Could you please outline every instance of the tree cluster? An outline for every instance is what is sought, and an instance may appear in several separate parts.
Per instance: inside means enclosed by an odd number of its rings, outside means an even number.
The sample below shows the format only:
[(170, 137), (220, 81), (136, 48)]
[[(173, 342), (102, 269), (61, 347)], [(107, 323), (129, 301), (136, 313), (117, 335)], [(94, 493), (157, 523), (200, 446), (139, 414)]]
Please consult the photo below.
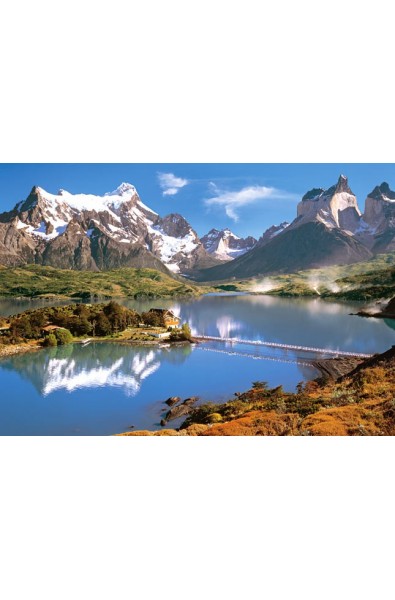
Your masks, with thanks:
[[(137, 326), (141, 320), (140, 315), (136, 312), (120, 305), (116, 301), (112, 301), (107, 304), (97, 304), (93, 305), (79, 304), (57, 307), (48, 307), (24, 312), (9, 319), (10, 328), (1, 335), (2, 343), (17, 343), (24, 340), (39, 339), (45, 335), (44, 328), (48, 325), (54, 325), (69, 331), (72, 336), (105, 336), (118, 333), (130, 326)], [(56, 330), (53, 334), (58, 344), (63, 343), (58, 337)], [(48, 343), (55, 345), (53, 337)]]
[(161, 313), (153, 311), (149, 311), (147, 312), (143, 312), (141, 315), (141, 319), (144, 324), (149, 326), (156, 327), (162, 327), (165, 325), (163, 316)]

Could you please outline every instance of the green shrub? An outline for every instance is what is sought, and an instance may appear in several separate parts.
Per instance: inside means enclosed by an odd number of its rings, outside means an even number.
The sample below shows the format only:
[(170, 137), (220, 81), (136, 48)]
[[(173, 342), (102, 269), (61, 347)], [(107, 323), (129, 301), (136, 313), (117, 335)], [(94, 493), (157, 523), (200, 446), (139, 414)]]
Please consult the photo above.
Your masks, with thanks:
[(56, 336), (52, 333), (50, 333), (44, 340), (44, 345), (48, 347), (56, 347), (58, 342)]
[(55, 333), (56, 339), (58, 344), (61, 345), (65, 345), (70, 343), (73, 341), (73, 337), (71, 333), (68, 329), (57, 329)]
[(210, 424), (222, 422), (223, 418), (222, 418), (221, 414), (217, 413), (213, 413), (208, 416), (208, 420)]
[(190, 327), (188, 323), (184, 323), (182, 326), (181, 330), (183, 335), (186, 340), (191, 340), (191, 338), (192, 336)]
[(267, 390), (268, 388), (268, 383), (265, 381), (256, 381), (252, 382), (252, 389), (261, 390)]

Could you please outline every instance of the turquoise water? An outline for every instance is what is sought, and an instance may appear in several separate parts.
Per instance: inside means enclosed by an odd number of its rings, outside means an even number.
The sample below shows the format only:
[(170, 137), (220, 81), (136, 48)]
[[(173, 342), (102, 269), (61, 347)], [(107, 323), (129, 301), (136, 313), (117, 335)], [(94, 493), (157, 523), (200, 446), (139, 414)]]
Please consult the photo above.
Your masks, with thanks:
[[(185, 398), (194, 394), (204, 401), (220, 402), (233, 397), (234, 392), (247, 390), (254, 380), (266, 380), (271, 386), (282, 385), (291, 392), (300, 381), (314, 377), (318, 374), (306, 361), (317, 356), (307, 353), (220, 342), (211, 342), (193, 346), (138, 347), (114, 343), (93, 343), (87, 346), (73, 345), (8, 358), (0, 360), (0, 435), (106, 435), (127, 430), (132, 425), (136, 428), (158, 429), (166, 406), (163, 401), (172, 394)], [(268, 341), (368, 353), (384, 351), (395, 343), (395, 332), (390, 321), (357, 318), (349, 314), (356, 306), (323, 302), (319, 300), (293, 300), (244, 295), (240, 296), (208, 296), (188, 301), (124, 302), (138, 310), (143, 310), (150, 306), (169, 306), (191, 325), (193, 332), (209, 335)], [(5, 305), (0, 304), (0, 313), (6, 314)]]

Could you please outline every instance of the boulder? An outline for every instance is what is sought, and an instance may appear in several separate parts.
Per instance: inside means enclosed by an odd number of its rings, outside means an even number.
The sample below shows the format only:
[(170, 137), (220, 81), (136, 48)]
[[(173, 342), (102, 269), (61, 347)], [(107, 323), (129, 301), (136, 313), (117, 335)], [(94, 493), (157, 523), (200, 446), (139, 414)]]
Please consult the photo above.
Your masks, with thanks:
[(171, 407), (172, 406), (175, 404), (177, 404), (181, 399), (180, 397), (176, 396), (171, 396), (173, 397), (169, 397), (165, 402), (167, 405)]
[(187, 406), (191, 406), (198, 401), (198, 397), (193, 396), (191, 397), (186, 399), (182, 404)]
[(198, 399), (198, 397), (190, 397), (180, 404), (172, 408), (167, 412), (165, 416), (161, 421), (161, 426), (167, 425), (167, 422), (187, 415), (193, 410), (193, 405)]

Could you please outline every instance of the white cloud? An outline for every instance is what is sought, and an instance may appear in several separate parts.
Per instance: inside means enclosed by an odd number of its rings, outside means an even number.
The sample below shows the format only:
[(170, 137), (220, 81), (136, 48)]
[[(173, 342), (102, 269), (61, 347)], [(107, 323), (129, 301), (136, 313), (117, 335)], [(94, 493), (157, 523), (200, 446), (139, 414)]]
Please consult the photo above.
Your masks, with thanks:
[(272, 187), (260, 186), (251, 186), (245, 187), (237, 191), (227, 191), (221, 190), (211, 181), (210, 188), (215, 191), (216, 195), (205, 200), (205, 204), (210, 207), (215, 206), (224, 207), (227, 216), (236, 222), (239, 220), (238, 209), (261, 200), (288, 199), (294, 199), (295, 196)]
[(184, 178), (177, 177), (172, 173), (158, 173), (158, 178), (160, 187), (163, 191), (163, 195), (174, 195), (178, 193), (178, 191), (190, 182), (186, 179), (182, 179)]

